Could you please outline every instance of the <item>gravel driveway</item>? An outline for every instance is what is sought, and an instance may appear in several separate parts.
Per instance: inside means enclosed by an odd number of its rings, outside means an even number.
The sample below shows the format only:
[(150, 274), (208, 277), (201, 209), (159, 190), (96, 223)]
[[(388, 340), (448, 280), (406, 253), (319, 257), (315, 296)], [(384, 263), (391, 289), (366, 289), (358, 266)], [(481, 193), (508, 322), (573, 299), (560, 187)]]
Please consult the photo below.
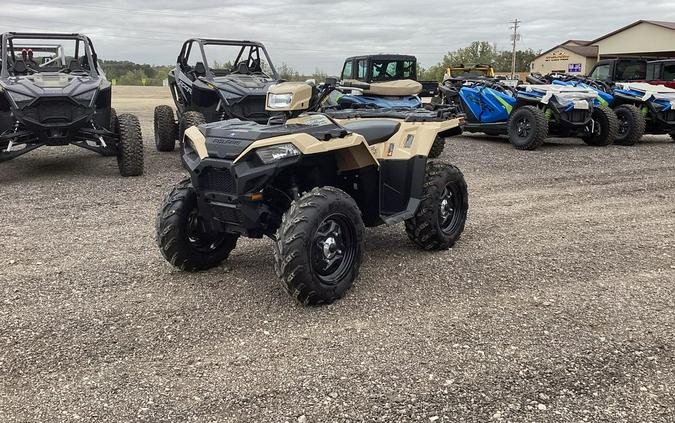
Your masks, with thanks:
[(117, 110), (137, 112), (141, 118), (145, 137), (146, 168), (144, 177), (121, 179), (114, 158), (103, 158), (75, 147), (43, 149), (0, 166), (0, 422), (210, 422), (442, 421), (578, 422), (675, 422), (675, 146), (668, 137), (648, 137), (637, 147), (590, 148), (578, 140), (551, 140), (536, 152), (515, 151), (504, 139), (464, 136), (450, 140), (443, 157), (462, 168), (470, 188), (470, 216), (464, 235), (455, 248), (446, 252), (420, 252), (407, 240), (402, 225), (367, 230), (366, 256), (359, 280), (345, 298), (325, 308), (304, 308), (293, 303), (275, 279), (270, 240), (242, 240), (224, 267), (195, 275), (175, 271), (162, 259), (154, 243), (154, 215), (163, 195), (183, 174), (177, 153), (156, 153), (152, 136), (152, 106), (167, 101), (165, 89), (116, 89)]

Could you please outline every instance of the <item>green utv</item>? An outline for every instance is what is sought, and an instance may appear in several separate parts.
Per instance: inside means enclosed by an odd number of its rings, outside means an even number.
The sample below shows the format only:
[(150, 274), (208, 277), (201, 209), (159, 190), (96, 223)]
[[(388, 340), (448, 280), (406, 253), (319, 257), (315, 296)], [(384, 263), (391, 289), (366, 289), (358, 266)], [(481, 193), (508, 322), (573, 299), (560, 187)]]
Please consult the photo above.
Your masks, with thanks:
[(357, 119), (354, 115), (340, 123), (328, 114), (307, 112), (322, 109), (321, 104), (332, 91), (342, 89), (332, 77), (319, 88), (310, 83), (285, 82), (271, 87), (266, 100), (266, 109), (277, 116), (265, 124), (235, 119), (193, 126), (185, 130), (182, 161), (191, 176), (177, 184), (166, 197), (158, 212), (156, 227), (157, 242), (162, 254), (173, 266), (186, 271), (199, 271), (215, 267), (228, 257), (240, 236), (256, 238), (267, 236), (274, 240), (275, 270), (288, 294), (304, 305), (329, 303), (343, 296), (357, 277), (363, 257), (365, 227), (404, 222), (407, 235), (418, 247), (427, 250), (443, 250), (453, 246), (464, 229), (468, 207), (467, 187), (462, 173), (452, 165), (428, 159), (428, 154), (438, 134), (458, 127), (461, 120), (452, 109)]

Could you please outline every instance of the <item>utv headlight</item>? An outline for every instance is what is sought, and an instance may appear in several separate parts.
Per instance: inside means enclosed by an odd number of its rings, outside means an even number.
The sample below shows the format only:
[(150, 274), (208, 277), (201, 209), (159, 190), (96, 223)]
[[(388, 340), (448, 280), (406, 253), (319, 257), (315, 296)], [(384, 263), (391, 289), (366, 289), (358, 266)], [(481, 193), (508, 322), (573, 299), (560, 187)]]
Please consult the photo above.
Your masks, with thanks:
[(19, 93), (11, 91), (7, 91), (7, 92), (19, 108), (23, 104), (29, 102), (33, 100), (33, 97), (29, 96)]
[(96, 92), (96, 90), (95, 89), (80, 94), (74, 97), (76, 101), (77, 101), (82, 104), (86, 105), (90, 105), (94, 96)]
[(256, 150), (257, 155), (263, 163), (267, 164), (271, 164), (280, 160), (291, 157), (299, 156), (301, 153), (293, 144), (288, 143), (266, 147)]
[(292, 101), (292, 94), (288, 93), (289, 94), (273, 94), (268, 94), (267, 107), (270, 109), (284, 109), (289, 107)]

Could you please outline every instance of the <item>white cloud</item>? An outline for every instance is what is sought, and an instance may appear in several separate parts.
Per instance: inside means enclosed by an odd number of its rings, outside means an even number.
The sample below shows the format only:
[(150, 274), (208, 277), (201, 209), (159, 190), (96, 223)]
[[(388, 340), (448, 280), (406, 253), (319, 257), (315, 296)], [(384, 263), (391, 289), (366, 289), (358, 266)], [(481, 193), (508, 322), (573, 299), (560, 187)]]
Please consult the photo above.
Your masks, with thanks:
[(19, 3), (5, 4), (0, 10), (0, 31), (46, 31), (81, 32), (91, 36), (102, 59), (126, 59), (142, 63), (173, 64), (183, 39), (195, 36), (219, 38), (260, 40), (265, 43), (275, 64), (285, 62), (302, 71), (310, 72), (317, 68), (330, 73), (337, 73), (343, 58), (349, 55), (386, 52), (415, 54), (425, 66), (434, 64), (448, 51), (464, 46), (475, 40), (495, 42), (502, 48), (507, 48), (509, 41), (509, 21), (516, 17), (523, 21), (521, 48), (546, 49), (569, 38), (592, 39), (639, 19), (647, 19), (675, 21), (675, 2), (634, 0), (628, 8), (625, 1), (595, 1), (580, 0), (550, 1), (501, 0), (486, 2), (466, 1), (359, 0), (315, 1), (253, 0), (249, 1), (209, 0), (190, 2), (173, 0), (115, 1), (92, 0), (85, 3), (75, 0), (44, 1), (24, 0)]

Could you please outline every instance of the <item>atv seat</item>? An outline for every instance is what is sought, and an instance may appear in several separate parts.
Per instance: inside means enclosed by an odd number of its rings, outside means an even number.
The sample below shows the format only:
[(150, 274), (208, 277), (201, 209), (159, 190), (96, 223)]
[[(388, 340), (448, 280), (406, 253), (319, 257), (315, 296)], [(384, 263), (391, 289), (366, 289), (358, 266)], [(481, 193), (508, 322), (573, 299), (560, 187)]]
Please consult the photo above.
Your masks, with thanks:
[(400, 127), (400, 123), (395, 121), (380, 119), (363, 119), (341, 125), (347, 130), (363, 136), (368, 144), (371, 145), (382, 143), (390, 139), (393, 135), (397, 133)]

